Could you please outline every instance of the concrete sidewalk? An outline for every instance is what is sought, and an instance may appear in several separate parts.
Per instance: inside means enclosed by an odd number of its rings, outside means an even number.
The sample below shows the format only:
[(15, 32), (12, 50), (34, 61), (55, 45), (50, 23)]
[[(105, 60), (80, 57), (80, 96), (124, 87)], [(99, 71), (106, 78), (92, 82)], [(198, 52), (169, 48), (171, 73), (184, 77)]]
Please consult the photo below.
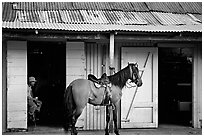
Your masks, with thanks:
[[(189, 127), (173, 125), (158, 125), (160, 126), (156, 129), (120, 129), (120, 134), (123, 135), (202, 135), (202, 129), (196, 129)], [(5, 135), (70, 135), (70, 131), (69, 133), (65, 133), (63, 128), (61, 127), (52, 127), (42, 126), (39, 126), (35, 127), (30, 127), (27, 132), (7, 132), (2, 134)], [(78, 133), (78, 135), (104, 135), (105, 132), (103, 130), (97, 131), (85, 131), (79, 130)], [(110, 133), (110, 135), (115, 135), (112, 133)]]

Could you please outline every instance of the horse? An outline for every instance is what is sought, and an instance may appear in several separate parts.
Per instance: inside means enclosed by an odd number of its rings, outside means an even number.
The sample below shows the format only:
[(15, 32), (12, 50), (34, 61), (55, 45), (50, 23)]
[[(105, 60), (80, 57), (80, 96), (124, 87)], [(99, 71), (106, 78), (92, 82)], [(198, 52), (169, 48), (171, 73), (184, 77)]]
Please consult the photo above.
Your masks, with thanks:
[[(98, 102), (90, 101), (90, 96), (92, 96), (94, 92), (99, 94), (99, 95), (103, 96), (104, 90), (106, 89), (102, 88), (99, 89), (94, 86), (94, 82), (91, 81), (86, 79), (77, 79), (73, 81), (72, 81), (66, 89), (64, 95), (65, 115), (65, 121), (64, 128), (66, 132), (67, 132), (70, 127), (71, 129), (71, 134), (73, 135), (77, 135), (78, 133), (75, 127), (78, 118), (81, 114), (87, 103), (89, 103), (93, 105), (102, 105)], [(117, 112), (122, 94), (122, 88), (127, 84), (125, 83), (129, 80), (134, 83), (139, 87), (142, 86), (142, 82), (141, 78), (139, 74), (139, 71), (137, 63), (133, 63), (129, 64), (128, 62), (128, 65), (124, 68), (113, 75), (108, 76), (112, 86), (110, 87), (112, 96), (111, 99), (112, 104), (114, 109), (113, 109), (114, 133), (119, 136), (119, 131), (117, 125)], [(105, 135), (109, 135), (109, 131), (108, 126), (109, 128), (110, 115), (109, 106), (106, 106), (106, 122)]]

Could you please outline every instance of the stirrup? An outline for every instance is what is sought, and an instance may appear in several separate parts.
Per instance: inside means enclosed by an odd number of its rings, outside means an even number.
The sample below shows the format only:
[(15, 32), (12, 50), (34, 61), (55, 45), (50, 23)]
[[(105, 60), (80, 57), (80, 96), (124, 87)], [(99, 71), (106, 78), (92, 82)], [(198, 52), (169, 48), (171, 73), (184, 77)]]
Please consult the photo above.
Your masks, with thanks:
[(115, 105), (114, 107), (113, 103), (111, 103), (112, 109), (115, 110)]

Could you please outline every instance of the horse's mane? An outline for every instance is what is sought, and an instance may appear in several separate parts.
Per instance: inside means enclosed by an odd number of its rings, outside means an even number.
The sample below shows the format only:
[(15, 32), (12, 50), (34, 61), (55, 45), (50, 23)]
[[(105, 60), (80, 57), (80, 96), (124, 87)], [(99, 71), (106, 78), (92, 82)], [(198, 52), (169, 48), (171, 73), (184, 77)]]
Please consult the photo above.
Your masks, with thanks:
[(126, 67), (113, 75), (109, 76), (108, 77), (111, 83), (116, 86), (120, 87), (122, 89), (125, 85), (130, 76), (130, 73), (129, 66)]

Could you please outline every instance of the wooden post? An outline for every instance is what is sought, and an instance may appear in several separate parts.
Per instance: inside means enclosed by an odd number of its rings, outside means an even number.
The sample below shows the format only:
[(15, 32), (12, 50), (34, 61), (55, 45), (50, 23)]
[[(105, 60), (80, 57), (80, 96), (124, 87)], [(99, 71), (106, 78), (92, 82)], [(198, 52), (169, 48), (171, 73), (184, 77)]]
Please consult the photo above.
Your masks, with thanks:
[(110, 65), (110, 74), (112, 75), (114, 72), (113, 73), (111, 68), (114, 68), (114, 33), (110, 33), (110, 42), (109, 51)]
[(6, 88), (7, 90), (7, 82), (6, 84), (7, 77), (6, 79), (7, 75), (7, 59), (6, 61), (7, 57), (7, 43), (5, 39), (3, 39), (2, 46), (2, 73), (3, 71), (2, 76), (2, 80), (3, 78), (2, 83), (2, 132), (6, 132), (7, 126), (6, 128), (7, 124), (7, 115), (6, 117), (7, 113), (7, 93)]
[[(109, 54), (110, 64), (109, 68), (110, 70), (110, 75), (113, 75), (115, 70), (114, 65), (114, 33), (111, 32), (110, 35), (110, 39)], [(110, 122), (109, 127), (110, 133), (113, 133), (113, 113), (111, 109), (110, 114)]]

